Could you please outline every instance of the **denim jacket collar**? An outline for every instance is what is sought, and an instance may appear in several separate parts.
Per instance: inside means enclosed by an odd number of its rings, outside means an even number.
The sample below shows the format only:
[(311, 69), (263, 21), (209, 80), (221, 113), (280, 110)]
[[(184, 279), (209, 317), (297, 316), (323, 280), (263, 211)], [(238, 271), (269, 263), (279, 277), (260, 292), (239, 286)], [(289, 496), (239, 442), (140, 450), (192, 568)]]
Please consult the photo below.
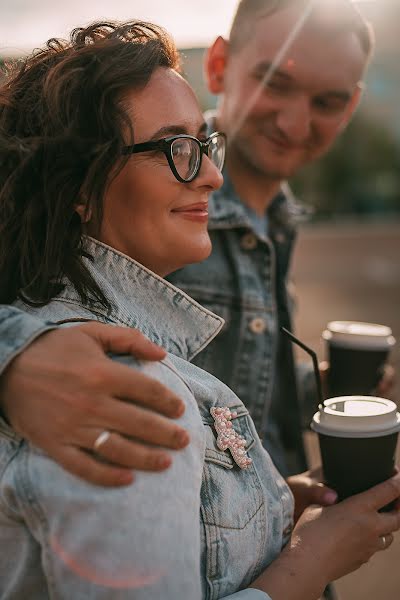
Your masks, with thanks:
[[(223, 326), (224, 320), (202, 306), (176, 287), (131, 258), (95, 239), (85, 236), (83, 240), (84, 249), (92, 258), (83, 258), (85, 265), (111, 304), (109, 311), (97, 302), (93, 301), (90, 307), (94, 312), (108, 322), (139, 329), (153, 341), (174, 355), (190, 360), (214, 338)], [(73, 287), (67, 283), (66, 288), (57, 299), (84, 307)]]

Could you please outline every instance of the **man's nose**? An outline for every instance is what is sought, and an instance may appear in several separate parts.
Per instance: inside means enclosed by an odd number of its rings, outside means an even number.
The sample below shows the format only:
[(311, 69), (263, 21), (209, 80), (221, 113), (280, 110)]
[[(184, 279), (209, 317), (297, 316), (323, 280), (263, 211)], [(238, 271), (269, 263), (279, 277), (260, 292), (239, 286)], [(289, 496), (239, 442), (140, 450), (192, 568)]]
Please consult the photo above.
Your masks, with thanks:
[(296, 97), (285, 104), (278, 113), (277, 120), (277, 126), (284, 134), (289, 142), (296, 144), (304, 143), (309, 137), (311, 126), (311, 117), (308, 99), (304, 97)]

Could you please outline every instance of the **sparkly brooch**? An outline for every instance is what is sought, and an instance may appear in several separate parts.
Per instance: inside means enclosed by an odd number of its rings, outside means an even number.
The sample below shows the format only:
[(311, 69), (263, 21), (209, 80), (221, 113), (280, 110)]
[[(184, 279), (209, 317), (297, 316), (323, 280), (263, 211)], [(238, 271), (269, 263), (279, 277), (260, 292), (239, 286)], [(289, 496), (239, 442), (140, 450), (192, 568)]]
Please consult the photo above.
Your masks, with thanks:
[(219, 449), (224, 451), (229, 449), (234, 460), (239, 467), (243, 469), (247, 468), (252, 463), (252, 459), (248, 457), (247, 452), (245, 449), (246, 443), (245, 439), (233, 429), (231, 419), (237, 417), (237, 411), (232, 411), (227, 407), (214, 407), (210, 409), (210, 413), (215, 422), (214, 424), (217, 434), (217, 445)]

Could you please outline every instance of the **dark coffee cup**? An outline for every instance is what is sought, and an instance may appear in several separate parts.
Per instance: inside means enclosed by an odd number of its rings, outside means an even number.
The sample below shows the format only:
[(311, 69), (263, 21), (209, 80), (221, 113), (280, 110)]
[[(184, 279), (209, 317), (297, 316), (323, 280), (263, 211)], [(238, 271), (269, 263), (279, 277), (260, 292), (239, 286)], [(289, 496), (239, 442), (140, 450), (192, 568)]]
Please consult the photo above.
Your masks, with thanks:
[(328, 383), (329, 395), (334, 397), (352, 394), (366, 395), (372, 393), (376, 387), (383, 373), (383, 368), (391, 349), (396, 342), (389, 327), (375, 324), (344, 321), (334, 321), (329, 323), (322, 335), (327, 343), (328, 358), (330, 365), (328, 376)]
[(313, 417), (311, 428), (318, 433), (325, 481), (327, 485), (336, 491), (340, 500), (364, 491), (394, 476), (396, 446), (400, 424), (400, 415), (394, 402), (386, 399), (367, 396), (345, 396), (326, 400), (324, 408), (319, 410)]

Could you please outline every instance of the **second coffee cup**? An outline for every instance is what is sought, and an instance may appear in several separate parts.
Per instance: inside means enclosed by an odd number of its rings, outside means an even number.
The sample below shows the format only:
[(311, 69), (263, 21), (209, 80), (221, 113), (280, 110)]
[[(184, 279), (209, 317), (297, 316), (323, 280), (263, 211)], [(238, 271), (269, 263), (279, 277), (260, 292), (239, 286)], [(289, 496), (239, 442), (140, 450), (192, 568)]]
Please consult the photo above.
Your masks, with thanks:
[(322, 335), (326, 342), (328, 358), (330, 365), (328, 376), (328, 385), (329, 395), (333, 397), (354, 394), (368, 395), (375, 389), (383, 372), (383, 367), (388, 357), (389, 352), (395, 343), (391, 329), (387, 326), (368, 323), (345, 321), (331, 321)]

